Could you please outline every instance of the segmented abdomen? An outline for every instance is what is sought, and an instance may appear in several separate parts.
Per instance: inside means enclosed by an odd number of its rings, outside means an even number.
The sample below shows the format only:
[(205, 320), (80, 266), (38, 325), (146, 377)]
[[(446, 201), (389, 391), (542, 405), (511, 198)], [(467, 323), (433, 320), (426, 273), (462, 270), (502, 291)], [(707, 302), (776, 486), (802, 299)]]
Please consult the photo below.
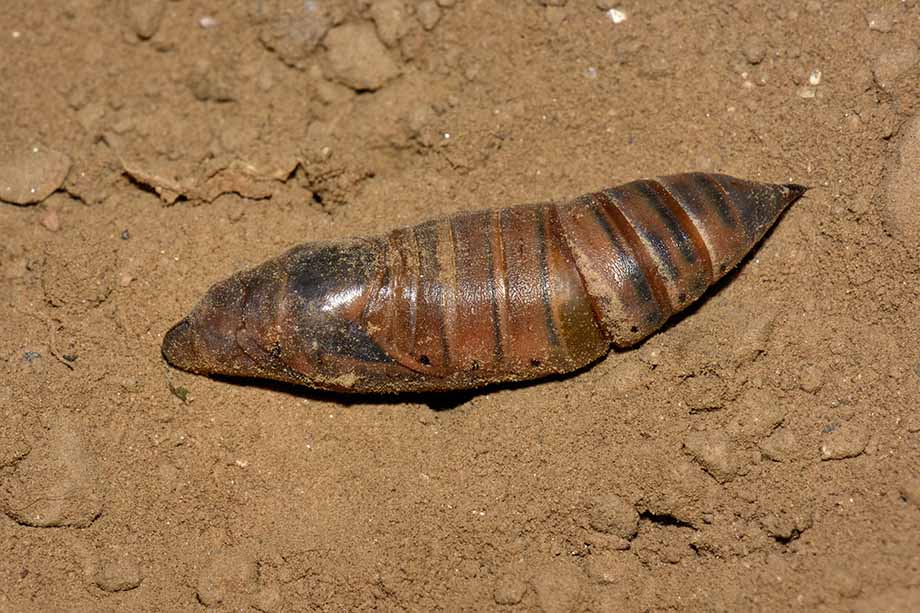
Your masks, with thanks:
[(694, 173), (632, 183), (583, 196), (567, 203), (532, 205), (458, 215), (395, 231), (385, 239), (384, 265), (363, 314), (370, 335), (392, 359), (418, 372), (440, 377), (471, 370), (487, 380), (490, 373), (528, 373), (567, 372), (590, 362), (606, 352), (610, 343), (623, 347), (635, 344), (658, 329), (670, 316), (690, 304), (746, 254), (786, 205), (803, 192), (799, 187), (751, 183), (722, 175)]

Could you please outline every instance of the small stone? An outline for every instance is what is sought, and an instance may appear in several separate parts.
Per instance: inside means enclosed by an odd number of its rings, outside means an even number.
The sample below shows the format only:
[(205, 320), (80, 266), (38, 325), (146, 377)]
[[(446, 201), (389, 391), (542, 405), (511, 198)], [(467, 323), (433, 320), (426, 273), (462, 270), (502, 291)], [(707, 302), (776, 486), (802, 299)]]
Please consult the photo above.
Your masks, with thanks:
[(899, 494), (904, 500), (915, 507), (920, 508), (920, 478), (914, 477), (903, 481), (899, 486)]
[(811, 99), (815, 98), (817, 94), (817, 89), (813, 86), (807, 85), (799, 88), (796, 93), (800, 98), (807, 99)]
[(906, 430), (910, 433), (916, 433), (920, 432), (920, 415), (910, 415), (905, 420), (905, 426)]
[[(274, 52), (285, 65), (304, 69), (313, 52), (327, 34), (332, 21), (324, 8), (327, 3), (314, 0), (280, 0), (273, 8), (269, 17), (260, 29), (259, 39), (265, 47)], [(270, 3), (260, 3), (266, 6)]]
[(869, 436), (865, 430), (857, 425), (848, 423), (832, 430), (826, 437), (820, 449), (822, 460), (837, 460), (851, 458), (861, 455), (867, 447)]
[(400, 74), (400, 68), (390, 56), (370, 24), (349, 24), (331, 29), (325, 39), (330, 67), (331, 77), (356, 90), (376, 90)]
[(764, 457), (775, 462), (783, 462), (788, 461), (794, 458), (796, 447), (796, 439), (790, 431), (784, 428), (780, 427), (759, 443), (759, 448)]
[(514, 605), (520, 603), (527, 590), (527, 584), (515, 575), (504, 575), (497, 580), (493, 593), (493, 598), (496, 603), (500, 605)]
[(97, 574), (95, 582), (99, 588), (107, 592), (129, 591), (136, 588), (142, 583), (142, 575), (138, 565), (131, 556), (120, 555), (115, 558), (104, 562)]
[(615, 494), (607, 494), (595, 498), (591, 506), (589, 518), (589, 524), (593, 529), (603, 533), (613, 534), (625, 539), (633, 539), (637, 534), (639, 516), (633, 505), (621, 497)]
[(815, 68), (809, 73), (808, 80), (809, 85), (816, 87), (821, 83), (823, 72), (819, 69)]
[(20, 205), (26, 205), (41, 202), (62, 186), (71, 168), (70, 157), (40, 145), (34, 145), (29, 147), (0, 147), (0, 200)]
[(199, 601), (206, 606), (217, 606), (234, 595), (255, 593), (257, 584), (258, 574), (256, 562), (252, 557), (244, 553), (235, 551), (222, 551), (209, 562), (199, 575), (197, 583), (197, 596)]
[(894, 27), (894, 16), (891, 11), (883, 10), (868, 12), (865, 16), (869, 29), (873, 31), (884, 33), (888, 33), (892, 31)]
[(370, 16), (376, 27), (377, 36), (386, 46), (391, 48), (397, 45), (400, 39), (407, 32), (408, 26), (405, 6), (402, 0), (377, 0), (370, 6)]
[(684, 442), (684, 448), (700, 465), (703, 469), (721, 483), (727, 482), (737, 477), (740, 471), (740, 467), (733, 444), (725, 433), (704, 431), (691, 433)]
[(123, 272), (119, 274), (118, 283), (120, 287), (128, 287), (134, 279), (133, 275), (127, 272)]
[(610, 8), (606, 13), (609, 20), (614, 24), (619, 24), (624, 22), (627, 18), (626, 13), (621, 10), (614, 8)]
[(40, 220), (41, 225), (51, 232), (57, 232), (61, 228), (59, 216), (56, 209), (51, 208), (45, 211)]
[(126, 0), (126, 7), (129, 24), (131, 28), (139, 39), (146, 40), (152, 38), (157, 32), (160, 26), (161, 21), (165, 11), (165, 0)]
[(755, 35), (747, 37), (744, 41), (742, 47), (742, 51), (746, 60), (752, 65), (756, 65), (761, 63), (765, 57), (766, 53), (766, 45), (762, 37)]
[(897, 79), (914, 67), (920, 59), (920, 55), (916, 46), (912, 45), (882, 53), (875, 61), (872, 71), (876, 84), (883, 89), (888, 90), (892, 88)]
[(801, 389), (808, 393), (814, 394), (822, 388), (824, 383), (824, 376), (823, 371), (813, 364), (809, 364), (802, 369), (799, 376), (799, 384)]
[(437, 25), (441, 17), (441, 12), (436, 2), (432, 0), (423, 0), (417, 7), (417, 16), (424, 29), (430, 31)]

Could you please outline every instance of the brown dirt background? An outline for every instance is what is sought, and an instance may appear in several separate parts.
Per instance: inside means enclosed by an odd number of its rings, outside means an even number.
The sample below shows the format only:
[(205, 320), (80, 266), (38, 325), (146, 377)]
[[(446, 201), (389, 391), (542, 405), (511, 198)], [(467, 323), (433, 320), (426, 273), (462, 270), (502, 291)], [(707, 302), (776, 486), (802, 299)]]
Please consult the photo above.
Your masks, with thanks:
[[(918, 107), (920, 10), (915, 1), (615, 2), (628, 18), (616, 25), (594, 0), (164, 1), (44, 0), (5, 4), (0, 25), (0, 140), (14, 163), (34, 144), (65, 154), (73, 161), (61, 188), (34, 207), (0, 203), (0, 609), (12, 611), (362, 610), (735, 611), (743, 610), (920, 611), (920, 125), (907, 123)], [(456, 408), (434, 411), (422, 397), (370, 402), (288, 388), (219, 381), (167, 369), (158, 352), (163, 334), (213, 282), (300, 242), (374, 233), (454, 211), (568, 197), (631, 179), (689, 170), (713, 170), (754, 179), (813, 186), (742, 268), (685, 316), (635, 350), (617, 353), (577, 376), (457, 399)]]

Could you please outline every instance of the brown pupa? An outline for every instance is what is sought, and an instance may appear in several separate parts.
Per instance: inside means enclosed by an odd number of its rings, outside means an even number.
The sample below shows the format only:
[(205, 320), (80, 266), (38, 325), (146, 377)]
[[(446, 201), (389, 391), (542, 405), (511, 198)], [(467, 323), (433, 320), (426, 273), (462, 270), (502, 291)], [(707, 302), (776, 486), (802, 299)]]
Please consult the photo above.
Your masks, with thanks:
[(633, 346), (656, 331), (675, 313), (688, 306), (745, 257), (787, 207), (806, 191), (803, 186), (756, 183), (718, 174), (690, 173), (637, 181), (559, 203), (538, 204), (452, 215), (378, 237), (303, 244), (253, 269), (238, 273), (212, 287), (190, 314), (167, 332), (161, 351), (170, 364), (190, 372), (268, 378), (328, 390), (358, 393), (441, 391), (473, 388), (492, 383), (527, 380), (577, 370), (616, 348)]

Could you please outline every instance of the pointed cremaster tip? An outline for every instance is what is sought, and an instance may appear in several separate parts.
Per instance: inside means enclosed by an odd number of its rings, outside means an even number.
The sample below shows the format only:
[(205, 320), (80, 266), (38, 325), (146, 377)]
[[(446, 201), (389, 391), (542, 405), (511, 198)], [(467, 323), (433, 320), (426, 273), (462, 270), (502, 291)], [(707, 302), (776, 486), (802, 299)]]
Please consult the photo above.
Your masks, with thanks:
[(803, 185), (790, 183), (783, 186), (788, 192), (786, 199), (786, 206), (790, 205), (803, 196), (809, 188)]

